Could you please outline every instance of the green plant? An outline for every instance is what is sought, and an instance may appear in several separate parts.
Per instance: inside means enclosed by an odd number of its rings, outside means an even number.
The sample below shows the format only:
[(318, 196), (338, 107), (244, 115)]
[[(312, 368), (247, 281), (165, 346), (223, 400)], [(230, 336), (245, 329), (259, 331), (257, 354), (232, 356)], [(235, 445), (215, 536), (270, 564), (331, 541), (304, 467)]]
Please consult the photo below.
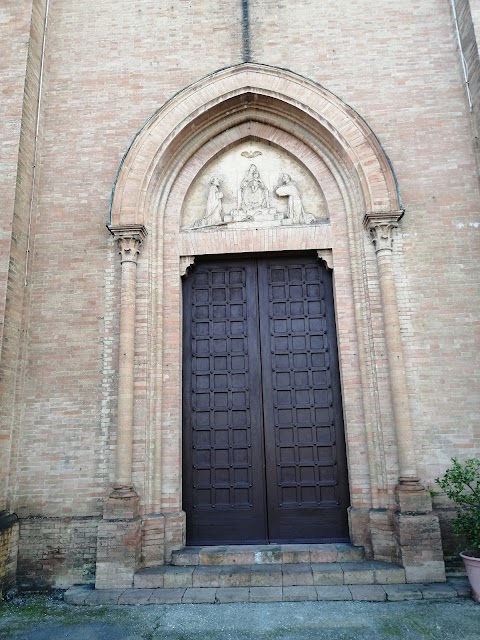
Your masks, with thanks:
[(436, 478), (435, 482), (458, 507), (457, 517), (452, 524), (452, 528), (455, 533), (464, 537), (470, 550), (480, 553), (480, 458), (471, 458), (462, 463), (457, 458), (453, 458), (451, 467), (447, 469), (441, 478)]

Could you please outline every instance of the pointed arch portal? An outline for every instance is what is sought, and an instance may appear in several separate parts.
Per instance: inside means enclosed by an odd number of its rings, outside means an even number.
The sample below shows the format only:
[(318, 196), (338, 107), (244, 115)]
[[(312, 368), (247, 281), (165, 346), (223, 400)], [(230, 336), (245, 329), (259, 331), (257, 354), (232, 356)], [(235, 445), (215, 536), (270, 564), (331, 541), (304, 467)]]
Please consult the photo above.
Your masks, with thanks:
[[(413, 493), (423, 493), (417, 476), (400, 335), (392, 255), (393, 234), (403, 213), (392, 167), (375, 134), (354, 110), (326, 89), (287, 70), (256, 64), (244, 64), (214, 72), (175, 95), (148, 120), (134, 139), (122, 161), (113, 190), (108, 227), (118, 241), (122, 258), (116, 482), (110, 500), (126, 496), (139, 501), (145, 523), (142, 541), (145, 564), (157, 564), (185, 542), (185, 516), (182, 506), (182, 278), (200, 257), (284, 256), (299, 255), (315, 256), (333, 272), (333, 290), (350, 492), (349, 534), (352, 541), (374, 550), (375, 558), (394, 559), (399, 554), (392, 519), (397, 485)], [(145, 440), (144, 465), (134, 465), (139, 440)], [(383, 532), (381, 542), (372, 533), (372, 517)], [(160, 556), (153, 540), (163, 536), (164, 542)]]

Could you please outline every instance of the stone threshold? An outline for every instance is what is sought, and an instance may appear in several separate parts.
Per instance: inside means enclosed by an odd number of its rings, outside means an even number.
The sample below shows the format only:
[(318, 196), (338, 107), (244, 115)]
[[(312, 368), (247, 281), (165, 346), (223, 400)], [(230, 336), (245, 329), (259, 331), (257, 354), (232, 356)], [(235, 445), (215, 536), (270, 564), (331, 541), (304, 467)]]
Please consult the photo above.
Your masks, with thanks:
[(150, 589), (140, 588), (96, 590), (88, 585), (72, 587), (65, 592), (64, 599), (67, 604), (81, 606), (118, 605), (200, 604), (246, 603), (312, 601), (363, 601), (386, 602), (414, 600), (436, 601), (470, 597), (471, 594), (467, 578), (449, 578), (446, 583), (420, 584), (367, 584), (324, 586), (234, 587), (201, 587)]
[(361, 562), (365, 561), (365, 552), (363, 547), (353, 545), (349, 543), (332, 543), (330, 544), (285, 544), (251, 545), (199, 546), (186, 547), (172, 552), (171, 564), (178, 566), (202, 565), (269, 564), (310, 563)]

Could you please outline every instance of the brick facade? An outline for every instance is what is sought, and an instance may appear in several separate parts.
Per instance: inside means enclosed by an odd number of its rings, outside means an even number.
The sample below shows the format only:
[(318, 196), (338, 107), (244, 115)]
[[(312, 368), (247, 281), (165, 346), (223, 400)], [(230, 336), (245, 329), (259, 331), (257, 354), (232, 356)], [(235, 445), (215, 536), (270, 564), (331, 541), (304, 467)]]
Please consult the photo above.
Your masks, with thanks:
[(15, 587), (16, 583), (18, 548), (19, 527), (17, 518), (12, 515), (7, 515), (6, 512), (0, 512), (0, 599), (10, 589)]
[[(378, 3), (369, 16), (363, 2), (284, 3), (249, 0), (249, 29), (242, 22), (241, 2), (194, 1), (172, 5), (145, 0), (110, 2), (90, 2), (27, 0), (6, 3), (8, 45), (6, 97), (0, 135), (9, 153), (2, 154), (2, 257), (0, 293), (5, 304), (0, 387), (2, 507), (20, 518), (18, 583), (22, 586), (62, 586), (93, 581), (96, 561), (98, 586), (106, 586), (126, 545), (131, 552), (125, 582), (135, 568), (163, 563), (183, 542), (185, 525), (181, 501), (181, 275), (195, 255), (294, 250), (322, 251), (333, 267), (351, 496), (350, 537), (377, 558), (417, 564), (418, 550), (409, 550), (409, 540), (437, 537), (438, 525), (427, 507), (411, 527), (398, 507), (399, 447), (411, 437), (418, 477), (429, 486), (454, 454), (464, 458), (480, 450), (476, 372), (479, 202), (476, 134), (478, 108), (469, 111), (449, 1)], [(248, 230), (182, 234), (178, 225), (184, 198), (200, 170), (225, 148), (249, 136), (267, 141), (299, 159), (322, 186), (330, 211), (330, 224), (312, 229)], [(406, 211), (392, 237), (391, 270), (397, 305), (406, 402), (412, 426), (399, 438), (385, 310), (381, 263), (363, 221), (364, 213)], [(133, 225), (144, 229), (135, 270), (134, 322), (130, 329), (133, 371), (131, 432), (119, 431), (118, 396), (123, 383), (119, 355), (123, 267), (119, 260), (117, 238)], [(472, 93), (478, 97), (478, 28), (466, 2), (457, 2), (460, 29), (472, 73)], [(138, 500), (138, 512), (110, 491), (118, 479), (119, 451), (127, 451), (127, 465)], [(445, 504), (439, 503), (446, 556), (452, 557)], [(246, 36), (252, 64), (243, 66)], [(104, 228), (110, 206), (112, 235)], [(104, 500), (116, 503), (117, 517)]]

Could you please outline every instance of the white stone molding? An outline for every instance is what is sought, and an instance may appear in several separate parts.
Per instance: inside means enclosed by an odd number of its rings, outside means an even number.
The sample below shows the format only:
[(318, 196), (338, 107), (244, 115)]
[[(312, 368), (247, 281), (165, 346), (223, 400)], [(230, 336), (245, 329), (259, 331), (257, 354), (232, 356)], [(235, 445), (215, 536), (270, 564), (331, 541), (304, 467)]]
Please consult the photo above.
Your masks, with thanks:
[(332, 249), (320, 249), (322, 250), (317, 250), (317, 254), (318, 258), (324, 262), (329, 270), (333, 270), (334, 266), (333, 259), (333, 254)]
[(187, 274), (189, 270), (194, 263), (195, 259), (195, 256), (180, 256), (180, 276), (184, 278)]
[(364, 226), (369, 232), (375, 247), (376, 252), (383, 251), (392, 251), (393, 243), (393, 237), (394, 229), (398, 228), (398, 223), (404, 213), (403, 211), (395, 211), (386, 213), (366, 213), (364, 217)]
[(121, 263), (128, 262), (132, 262), (136, 264), (140, 250), (140, 246), (146, 236), (146, 231), (144, 225), (129, 225), (127, 226), (110, 226), (108, 227), (110, 231), (115, 238), (118, 244), (119, 252), (121, 256)]

